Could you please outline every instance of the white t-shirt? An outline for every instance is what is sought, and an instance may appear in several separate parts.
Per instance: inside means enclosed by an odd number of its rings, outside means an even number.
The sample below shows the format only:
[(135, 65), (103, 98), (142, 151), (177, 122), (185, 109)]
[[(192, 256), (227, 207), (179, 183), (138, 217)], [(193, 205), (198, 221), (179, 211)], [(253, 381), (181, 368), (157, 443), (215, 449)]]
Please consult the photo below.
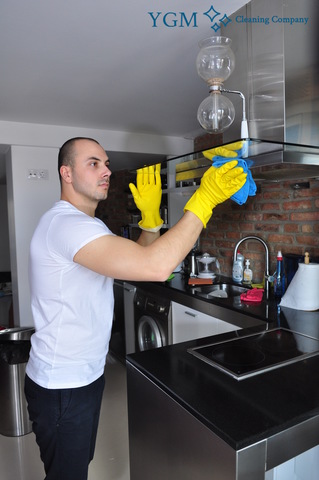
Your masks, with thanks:
[(41, 218), (31, 241), (30, 252), (29, 277), (31, 292), (31, 305), (36, 331), (31, 339), (32, 345), (26, 371), (28, 376), (35, 382), (45, 388), (73, 388), (88, 385), (103, 374), (112, 325), (114, 301), (113, 292), (113, 279), (98, 274), (74, 262), (73, 257), (85, 245), (101, 236), (113, 234), (103, 222), (80, 211), (66, 201), (59, 201)]

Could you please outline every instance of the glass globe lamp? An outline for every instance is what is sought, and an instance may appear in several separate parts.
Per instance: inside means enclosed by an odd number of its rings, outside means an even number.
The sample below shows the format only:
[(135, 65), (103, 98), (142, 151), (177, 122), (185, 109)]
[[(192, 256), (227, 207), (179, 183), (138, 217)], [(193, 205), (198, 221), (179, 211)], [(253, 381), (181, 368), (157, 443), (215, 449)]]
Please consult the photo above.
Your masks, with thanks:
[(209, 96), (203, 100), (198, 109), (197, 116), (198, 121), (205, 130), (210, 133), (221, 133), (229, 127), (233, 123), (235, 116), (235, 109), (232, 102), (218, 91), (213, 91)]
[(235, 57), (231, 47), (232, 42), (230, 38), (219, 36), (215, 36), (204, 39), (199, 44), (200, 50), (196, 59), (196, 68), (199, 76), (210, 85), (222, 84), (231, 74), (235, 67)]

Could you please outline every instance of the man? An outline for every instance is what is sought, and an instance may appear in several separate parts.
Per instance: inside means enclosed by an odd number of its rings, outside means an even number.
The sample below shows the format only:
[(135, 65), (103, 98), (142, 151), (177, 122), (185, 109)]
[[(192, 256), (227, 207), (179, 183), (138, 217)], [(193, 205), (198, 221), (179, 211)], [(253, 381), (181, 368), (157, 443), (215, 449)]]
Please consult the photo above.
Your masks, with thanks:
[(106, 225), (94, 216), (98, 202), (107, 198), (111, 174), (108, 157), (104, 150), (94, 139), (76, 138), (68, 141), (61, 147), (59, 154), (59, 170), (61, 185), (61, 199), (40, 220), (31, 242), (30, 251), (30, 280), (32, 309), (36, 331), (32, 338), (32, 346), (26, 372), (25, 388), (29, 411), (46, 474), (46, 480), (87, 480), (88, 466), (93, 457), (104, 382), (103, 373), (113, 319), (113, 278), (142, 281), (164, 281), (189, 252), (212, 213), (214, 206), (230, 197), (246, 182), (246, 176), (235, 160), (218, 169), (211, 167), (204, 176), (199, 188), (187, 204), (183, 218), (164, 235), (158, 234), (162, 223), (159, 213), (161, 191), (159, 167), (141, 169), (137, 175), (137, 187), (130, 185), (134, 199), (143, 216), (140, 225), (142, 232), (137, 242), (113, 235)]

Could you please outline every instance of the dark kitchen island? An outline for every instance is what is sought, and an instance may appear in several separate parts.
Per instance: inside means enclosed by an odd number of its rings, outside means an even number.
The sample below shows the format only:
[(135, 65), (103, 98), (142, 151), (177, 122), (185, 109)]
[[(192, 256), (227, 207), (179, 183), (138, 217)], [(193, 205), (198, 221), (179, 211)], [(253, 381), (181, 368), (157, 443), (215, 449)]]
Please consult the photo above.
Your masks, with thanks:
[(319, 444), (319, 354), (239, 381), (189, 353), (189, 349), (213, 343), (279, 328), (296, 332), (319, 339), (319, 325), (318, 312), (304, 312), (282, 308), (280, 325), (268, 324), (225, 334), (182, 343), (127, 356), (128, 398), (130, 449), (131, 480), (158, 479), (174, 480), (264, 480), (267, 472), (286, 461), (309, 450)]

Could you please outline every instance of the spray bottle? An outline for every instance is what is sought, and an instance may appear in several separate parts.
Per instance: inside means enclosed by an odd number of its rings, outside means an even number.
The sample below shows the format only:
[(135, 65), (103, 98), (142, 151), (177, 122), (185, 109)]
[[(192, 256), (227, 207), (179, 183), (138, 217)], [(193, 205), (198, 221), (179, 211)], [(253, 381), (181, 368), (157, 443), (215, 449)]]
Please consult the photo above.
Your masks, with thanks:
[(285, 291), (285, 277), (283, 265), (283, 259), (281, 251), (278, 251), (277, 256), (277, 265), (276, 270), (274, 274), (274, 293), (275, 297), (279, 299), (284, 295)]

